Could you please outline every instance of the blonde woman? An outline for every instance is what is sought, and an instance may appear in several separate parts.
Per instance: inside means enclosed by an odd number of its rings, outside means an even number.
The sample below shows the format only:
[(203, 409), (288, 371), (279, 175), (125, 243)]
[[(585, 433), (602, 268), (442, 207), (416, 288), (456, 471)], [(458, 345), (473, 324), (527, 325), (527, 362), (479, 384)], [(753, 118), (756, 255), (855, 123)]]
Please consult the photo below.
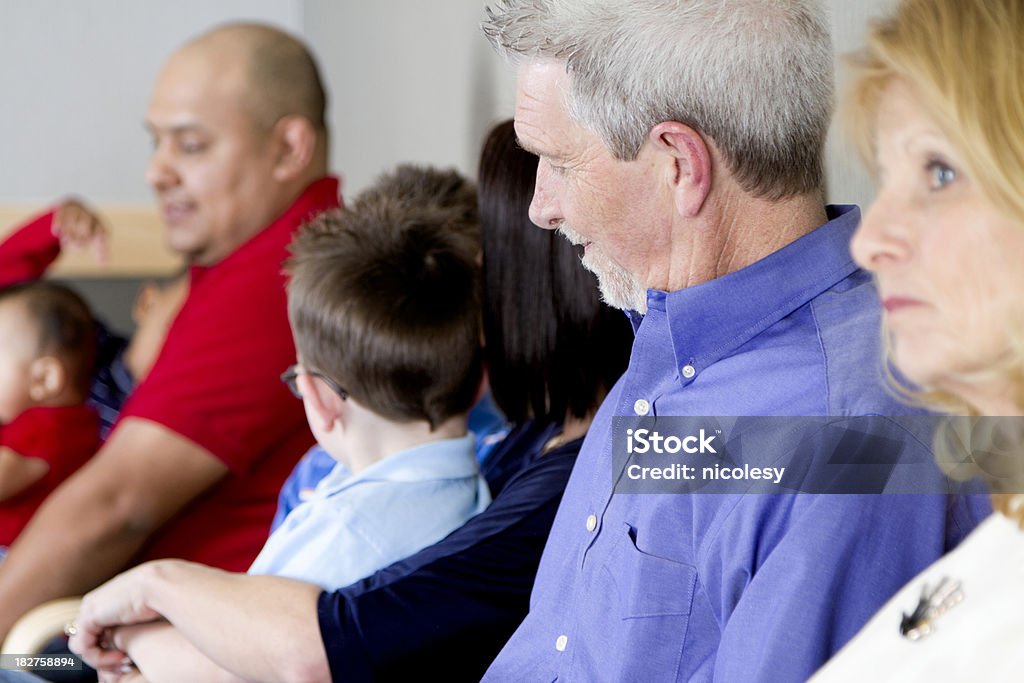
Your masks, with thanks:
[(956, 441), (967, 445), (971, 463), (991, 484), (996, 512), (955, 551), (933, 565), (898, 593), (844, 650), (817, 675), (815, 681), (1012, 681), (1024, 676), (1024, 491), (1020, 476), (1024, 461), (1020, 426), (1024, 412), (1024, 64), (1024, 3), (1019, 0), (904, 0), (891, 18), (871, 26), (867, 49), (855, 59), (855, 82), (846, 107), (854, 133), (879, 182), (879, 195), (852, 241), (855, 259), (877, 277), (892, 365), (921, 399), (948, 412), (971, 417), (953, 421), (936, 450), (948, 454)]

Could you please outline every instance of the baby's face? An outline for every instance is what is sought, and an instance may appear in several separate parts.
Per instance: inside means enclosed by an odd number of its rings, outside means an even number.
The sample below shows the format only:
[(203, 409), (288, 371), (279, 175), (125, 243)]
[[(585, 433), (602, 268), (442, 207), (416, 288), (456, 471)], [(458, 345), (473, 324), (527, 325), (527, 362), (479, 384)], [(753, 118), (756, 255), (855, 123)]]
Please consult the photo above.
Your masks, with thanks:
[(23, 303), (16, 298), (12, 300), (0, 300), (0, 424), (7, 423), (35, 404), (30, 395), (31, 372), (30, 367), (36, 355), (37, 336), (35, 325)]

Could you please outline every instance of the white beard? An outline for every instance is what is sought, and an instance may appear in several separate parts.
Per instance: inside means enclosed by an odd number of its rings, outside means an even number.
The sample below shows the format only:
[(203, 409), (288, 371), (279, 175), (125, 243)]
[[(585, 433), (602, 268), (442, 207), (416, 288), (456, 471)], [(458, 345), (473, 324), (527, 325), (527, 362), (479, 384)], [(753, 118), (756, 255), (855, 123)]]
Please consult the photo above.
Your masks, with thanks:
[[(617, 309), (637, 311), (642, 314), (647, 312), (647, 289), (640, 283), (635, 275), (604, 254), (599, 248), (592, 244), (585, 251), (581, 261), (583, 266), (597, 276), (601, 298), (607, 304)], [(574, 245), (584, 245), (588, 241), (564, 222), (558, 227), (558, 232)]]

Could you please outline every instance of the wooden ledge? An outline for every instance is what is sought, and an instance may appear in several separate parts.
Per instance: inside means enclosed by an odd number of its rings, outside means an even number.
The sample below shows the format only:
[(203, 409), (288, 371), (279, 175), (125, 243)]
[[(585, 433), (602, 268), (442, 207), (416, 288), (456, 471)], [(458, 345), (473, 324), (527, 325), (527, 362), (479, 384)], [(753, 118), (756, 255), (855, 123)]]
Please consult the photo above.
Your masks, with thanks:
[[(60, 278), (111, 278), (122, 277), (141, 278), (166, 276), (180, 269), (183, 264), (182, 259), (165, 247), (162, 221), (153, 206), (112, 204), (94, 207), (110, 227), (109, 260), (105, 265), (98, 264), (91, 253), (66, 250), (48, 273)], [(46, 207), (41, 206), (7, 204), (0, 206), (0, 239)]]

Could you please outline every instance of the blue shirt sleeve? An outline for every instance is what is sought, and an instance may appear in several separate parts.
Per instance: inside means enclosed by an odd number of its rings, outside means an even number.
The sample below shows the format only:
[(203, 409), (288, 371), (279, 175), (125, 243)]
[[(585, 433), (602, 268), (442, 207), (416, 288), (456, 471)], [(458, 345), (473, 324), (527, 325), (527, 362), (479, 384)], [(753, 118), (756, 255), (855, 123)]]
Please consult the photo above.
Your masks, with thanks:
[[(958, 527), (954, 518), (961, 513), (952, 497), (905, 494), (878, 494), (870, 495), (815, 495), (779, 496), (767, 506), (762, 496), (743, 497), (701, 559), (705, 584), (722, 631), (714, 668), (714, 680), (774, 683), (805, 680), (853, 635), (906, 581), (906, 577), (916, 575), (944, 551), (942, 538)], [(986, 505), (979, 500), (974, 514), (981, 514)], [(972, 504), (961, 496), (960, 503)]]

